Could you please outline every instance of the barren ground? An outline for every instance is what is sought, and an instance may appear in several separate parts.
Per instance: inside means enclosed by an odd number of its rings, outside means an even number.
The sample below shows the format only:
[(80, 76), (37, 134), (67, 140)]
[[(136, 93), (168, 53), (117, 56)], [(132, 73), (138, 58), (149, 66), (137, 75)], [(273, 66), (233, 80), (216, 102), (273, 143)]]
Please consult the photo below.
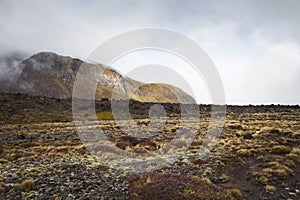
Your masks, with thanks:
[[(38, 102), (31, 107), (24, 99), (14, 100), (13, 104), (2, 95), (1, 102), (0, 154), (0, 199), (148, 199), (300, 199), (300, 108), (296, 106), (229, 106), (223, 130), (215, 145), (208, 154), (208, 158), (202, 159), (197, 155), (207, 129), (210, 115), (208, 109), (203, 109), (200, 117), (198, 130), (191, 126), (195, 138), (187, 153), (175, 162), (153, 172), (138, 174), (129, 174), (124, 171), (111, 168), (106, 166), (86, 149), (78, 135), (71, 119), (66, 113), (53, 114), (50, 110), (48, 116), (42, 115), (48, 111), (44, 107), (37, 109)], [(171, 140), (180, 128), (180, 116), (174, 113), (169, 116), (163, 129), (154, 137), (146, 139), (137, 139), (123, 133), (113, 120), (101, 120), (100, 125), (116, 146), (127, 151), (143, 153), (157, 150), (165, 143)], [(142, 126), (146, 127), (149, 120), (140, 118), (133, 121)], [(64, 107), (69, 108), (69, 103), (53, 102), (58, 110)], [(35, 120), (37, 110), (42, 120)]]

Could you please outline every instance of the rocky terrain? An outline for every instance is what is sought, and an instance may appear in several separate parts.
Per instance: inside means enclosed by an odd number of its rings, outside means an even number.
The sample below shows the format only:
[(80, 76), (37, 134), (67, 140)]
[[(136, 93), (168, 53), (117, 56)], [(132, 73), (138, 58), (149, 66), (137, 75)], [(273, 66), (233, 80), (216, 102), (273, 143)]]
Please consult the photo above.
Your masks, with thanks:
[[(189, 95), (175, 87), (164, 84), (153, 83), (145, 84), (123, 76), (119, 73), (103, 65), (86, 63), (81, 60), (46, 52), (41, 52), (26, 59), (18, 54), (0, 59), (1, 66), (8, 65), (7, 73), (14, 76), (1, 76), (0, 83), (0, 199), (120, 199), (142, 200), (147, 199), (209, 199), (213, 200), (254, 199), (300, 199), (300, 107), (276, 105), (260, 106), (227, 106), (224, 125), (218, 121), (211, 121), (212, 116), (222, 120), (222, 114), (220, 106), (204, 105), (197, 105)], [(85, 90), (96, 81), (95, 101)], [(81, 83), (77, 92), (72, 89), (76, 86), (75, 78), (82, 66), (86, 68), (79, 75)], [(207, 137), (207, 131), (222, 128), (217, 138)], [(100, 77), (95, 72), (100, 69)], [(133, 155), (137, 155), (139, 162)]]
[[(207, 131), (210, 117), (212, 113), (209, 105), (200, 105), (200, 116), (197, 128), (188, 124), (185, 128), (191, 131), (195, 136), (193, 141), (185, 153), (177, 160), (153, 171), (140, 173), (129, 173), (123, 170), (118, 170), (105, 165), (97, 155), (88, 151), (88, 145), (83, 143), (72, 120), (71, 101), (47, 97), (36, 97), (20, 94), (6, 94), (2, 93), (0, 101), (1, 108), (0, 149), (1, 156), (0, 163), (0, 199), (154, 199), (295, 199), (300, 199), (300, 106), (282, 106), (278, 105), (260, 106), (227, 106), (225, 124), (221, 134), (213, 148), (208, 151), (205, 158), (200, 157), (198, 151), (201, 147)], [(181, 126), (180, 119), (180, 107), (176, 104), (167, 103), (163, 105), (167, 111), (167, 116), (154, 123), (164, 125), (155, 137), (143, 138), (136, 138), (125, 133), (114, 121), (109, 108), (111, 103), (104, 99), (96, 103), (97, 116), (99, 121), (90, 124), (89, 130), (95, 130), (100, 126), (113, 144), (124, 151), (140, 153), (154, 151), (160, 148), (178, 134)], [(122, 121), (126, 124), (136, 123), (136, 128), (147, 128), (150, 120), (148, 113), (150, 106), (155, 103), (141, 103), (131, 100), (130, 107), (134, 120)]]

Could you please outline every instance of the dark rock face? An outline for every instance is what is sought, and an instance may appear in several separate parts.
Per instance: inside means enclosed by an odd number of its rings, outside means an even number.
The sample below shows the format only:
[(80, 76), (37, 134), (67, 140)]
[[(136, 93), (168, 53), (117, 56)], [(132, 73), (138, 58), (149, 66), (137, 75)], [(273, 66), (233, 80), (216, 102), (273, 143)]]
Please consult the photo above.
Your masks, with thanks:
[(68, 57), (59, 56), (53, 53), (39, 53), (23, 61), (19, 65), (19, 69), (22, 71), (14, 83), (13, 83), (8, 87), (3, 89), (5, 92), (14, 93), (23, 93), (32, 95), (37, 96), (45, 96), (57, 98), (67, 98), (71, 96), (72, 92), (72, 86), (74, 82), (76, 73), (82, 61)]
[[(149, 84), (145, 84), (123, 76), (117, 72), (100, 64), (90, 64), (74, 58), (63, 56), (48, 52), (42, 52), (32, 56), (27, 59), (22, 61), (17, 67), (19, 71), (14, 81), (8, 82), (0, 77), (0, 91), (7, 93), (21, 93), (36, 96), (44, 96), (62, 99), (71, 98), (72, 96), (74, 83), (77, 73), (81, 66), (88, 67), (88, 72), (83, 74), (83, 85), (88, 85), (97, 80), (98, 85), (95, 96), (98, 99), (106, 98), (111, 99), (113, 92), (115, 97), (118, 99), (133, 99), (144, 102), (160, 102), (177, 103), (180, 101), (176, 98), (179, 97), (181, 103), (193, 103), (195, 102), (193, 98), (181, 90), (173, 86), (155, 83)], [(78, 98), (86, 98), (85, 91), (81, 90)], [(99, 73), (99, 68), (102, 73), (99, 77), (95, 74)]]

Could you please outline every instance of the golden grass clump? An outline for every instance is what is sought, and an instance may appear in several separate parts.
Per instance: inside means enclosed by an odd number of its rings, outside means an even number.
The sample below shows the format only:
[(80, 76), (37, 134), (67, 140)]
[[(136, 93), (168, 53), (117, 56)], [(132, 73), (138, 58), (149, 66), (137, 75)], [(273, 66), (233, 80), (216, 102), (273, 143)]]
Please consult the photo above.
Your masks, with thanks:
[(195, 194), (195, 191), (189, 188), (185, 188), (184, 191), (184, 193), (189, 194)]
[(236, 200), (239, 200), (243, 198), (243, 196), (240, 190), (238, 189), (227, 189), (225, 192), (226, 194)]
[(294, 161), (289, 159), (286, 159), (284, 163), (286, 164), (284, 165), (287, 165), (289, 167), (295, 167), (296, 165)]
[(296, 155), (300, 156), (300, 148), (296, 147), (298, 148), (293, 148), (291, 151), (291, 153), (298, 154)]
[(33, 180), (24, 180), (22, 183), (18, 184), (14, 184), (14, 187), (17, 188), (18, 188), (25, 192), (29, 192), (31, 190), (34, 183)]
[(114, 120), (113, 113), (111, 112), (100, 112), (98, 113), (97, 114), (97, 119), (100, 120)]
[(208, 184), (212, 184), (211, 180), (210, 179), (206, 177), (202, 177), (201, 180), (203, 182)]
[(275, 192), (276, 191), (276, 187), (270, 185), (266, 185), (265, 188), (266, 191), (269, 192)]
[(223, 173), (221, 176), (223, 179), (228, 180), (231, 178), (227, 175)]
[(241, 149), (237, 151), (237, 153), (243, 156), (249, 156), (253, 153), (249, 150), (247, 149)]
[(38, 169), (34, 167), (27, 170), (31, 173), (35, 173), (39, 170)]
[(212, 171), (209, 169), (205, 169), (204, 174), (208, 175), (212, 174)]
[(268, 183), (268, 178), (266, 176), (263, 176), (259, 177), (259, 182), (260, 182), (265, 185)]
[(0, 164), (4, 164), (8, 162), (10, 162), (6, 159), (2, 158), (0, 158)]
[(275, 145), (277, 146), (273, 146), (271, 150), (272, 153), (279, 154), (285, 154), (290, 153), (291, 149), (285, 146), (281, 145)]
[(292, 133), (291, 138), (298, 139), (300, 139), (300, 132), (294, 132), (296, 133)]
[(285, 179), (294, 172), (293, 171), (293, 170), (288, 167), (288, 166), (281, 164), (278, 162), (270, 162), (266, 165), (270, 167), (263, 168), (262, 172), (264, 177), (271, 178), (271, 177), (274, 178)]
[(290, 153), (285, 156), (290, 160), (294, 161), (295, 163), (299, 163), (300, 161), (300, 148), (293, 148)]

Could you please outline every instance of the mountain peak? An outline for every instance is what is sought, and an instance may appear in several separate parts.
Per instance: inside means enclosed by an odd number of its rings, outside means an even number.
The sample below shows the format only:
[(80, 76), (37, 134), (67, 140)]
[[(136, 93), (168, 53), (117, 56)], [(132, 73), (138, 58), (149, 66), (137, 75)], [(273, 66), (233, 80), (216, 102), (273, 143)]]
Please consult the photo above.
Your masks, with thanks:
[[(104, 67), (104, 71), (99, 80), (95, 95), (97, 99), (107, 98), (110, 99), (114, 90), (114, 96), (121, 99), (129, 97), (135, 100), (146, 102), (163, 102), (178, 103), (178, 99), (176, 97), (180, 96), (185, 103), (195, 103), (192, 97), (176, 87), (158, 83), (145, 84), (123, 76), (116, 71), (102, 65), (86, 63), (78, 59), (67, 56), (62, 56), (52, 52), (40, 52), (21, 62), (18, 66), (20, 70), (20, 73), (13, 82), (4, 88), (0, 88), (0, 90), (9, 93), (23, 93), (38, 96), (45, 96), (63, 99), (72, 97), (73, 87), (79, 68), (83, 63), (93, 67)], [(89, 76), (88, 73), (86, 78), (88, 83)], [(133, 94), (127, 94), (127, 91), (131, 91)], [(91, 78), (95, 74), (90, 74)], [(84, 94), (80, 97), (84, 98)], [(174, 94), (169, 94), (173, 92)]]
[(69, 57), (71, 56), (64, 56), (57, 54), (53, 52), (48, 52), (44, 51), (46, 52), (39, 52), (31, 56), (30, 59), (34, 59), (43, 61), (44, 60), (51, 60), (55, 59), (66, 60), (78, 60), (80, 59)]

